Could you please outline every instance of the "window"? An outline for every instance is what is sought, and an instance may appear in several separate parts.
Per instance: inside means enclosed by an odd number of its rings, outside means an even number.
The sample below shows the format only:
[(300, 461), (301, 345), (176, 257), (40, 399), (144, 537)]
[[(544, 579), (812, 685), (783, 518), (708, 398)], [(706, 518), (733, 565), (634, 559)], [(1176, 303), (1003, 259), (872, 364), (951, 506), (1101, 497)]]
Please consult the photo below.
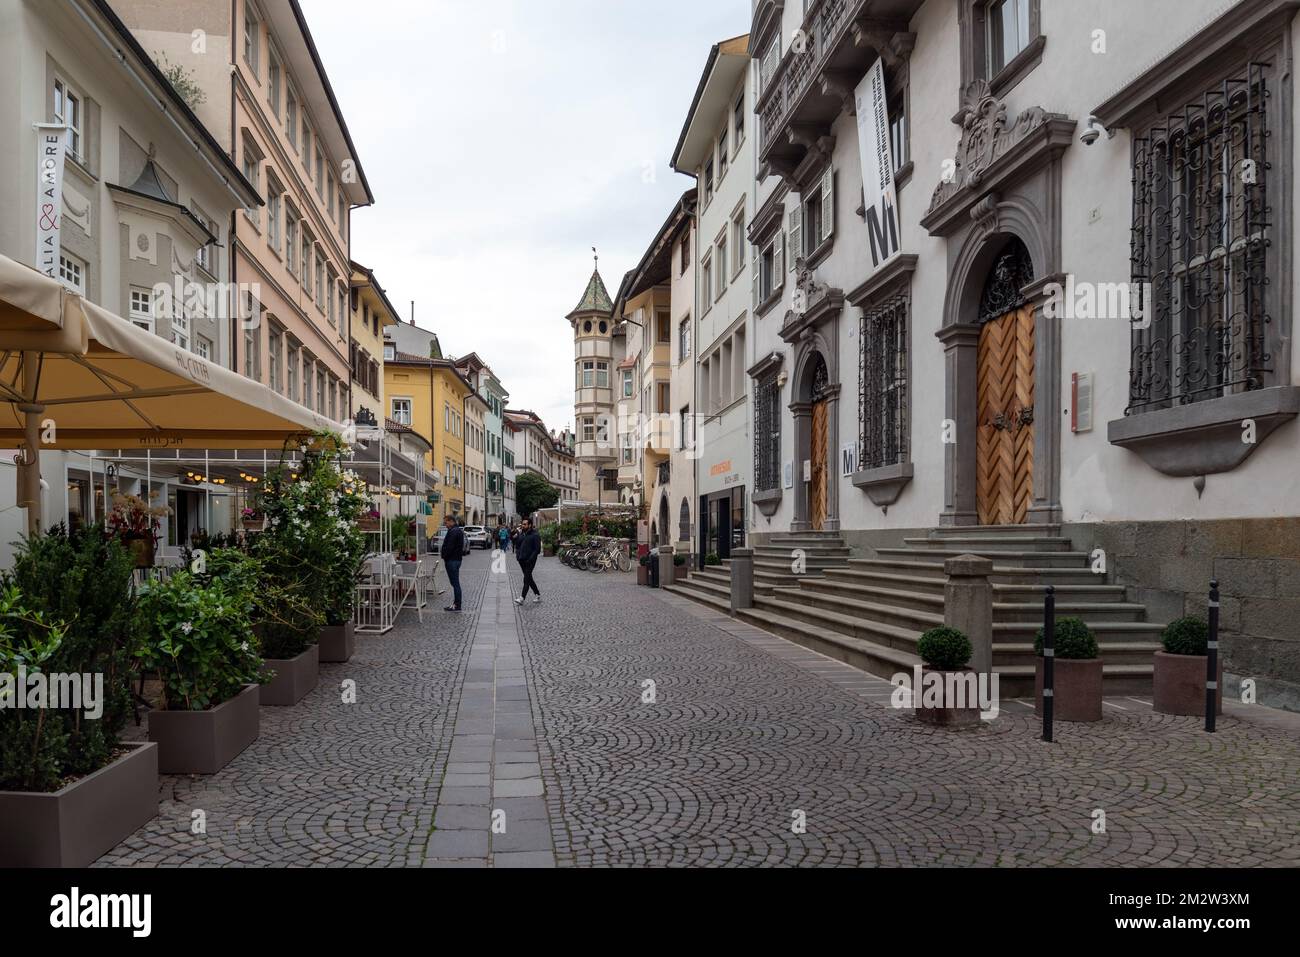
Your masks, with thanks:
[(298, 101), (291, 86), (286, 83), (286, 103), (285, 126), (288, 140), (296, 150), (298, 146)]
[(333, 172), (327, 172), (328, 211), (331, 219), (337, 220), (335, 200), (336, 194)]
[(727, 127), (724, 125), (719, 137), (717, 150), (718, 154), (718, 173), (719, 179), (724, 178), (728, 169), (729, 155), (729, 147), (728, 142), (729, 136)]
[(324, 368), (315, 370), (316, 392), (316, 403), (315, 410), (323, 415), (326, 411), (326, 392), (327, 380)]
[(268, 346), (269, 386), (273, 391), (280, 392), (282, 380), (281, 371), (281, 363), (283, 335), (273, 328), (269, 333)]
[(860, 325), (859, 345), (861, 374), (859, 403), (860, 425), (858, 467), (863, 471), (907, 462), (907, 376), (908, 372), (907, 351), (910, 296), (904, 291), (889, 298), (869, 310), (864, 310)]
[(278, 121), (280, 117), (281, 101), (281, 78), (282, 72), (279, 59), (274, 49), (268, 45), (268, 89), (267, 94), (272, 113)]
[(325, 307), (325, 267), (323, 255), (318, 248), (314, 253), (314, 302), (323, 311)]
[(215, 275), (218, 269), (216, 246), (219, 242), (220, 234), (218, 224), (197, 206), (192, 206), (192, 213), (207, 229), (210, 234), (218, 239), (213, 243), (207, 243), (199, 248), (196, 258), (196, 264), (204, 271), (210, 275)]
[(781, 469), (780, 464), (781, 428), (780, 391), (775, 371), (756, 382), (754, 389), (754, 451), (755, 491), (772, 491), (781, 489)]
[(260, 375), (260, 363), (259, 348), (260, 344), (259, 327), (246, 329), (244, 333), (244, 375), (248, 378), (256, 380)]
[(692, 422), (689, 405), (680, 409), (679, 416), (679, 450), (685, 450), (693, 445), (691, 440)]
[(299, 253), (298, 238), (298, 225), (299, 213), (291, 202), (287, 202), (285, 209), (285, 251), (287, 268), (291, 275), (298, 276), (299, 272), (298, 257)]
[(720, 299), (726, 290), (728, 281), (727, 275), (728, 271), (727, 239), (725, 233), (718, 239), (716, 261), (718, 265), (716, 287), (716, 298)]
[(592, 388), (594, 385), (594, 379), (595, 365), (594, 361), (584, 361), (582, 364), (582, 376), (581, 383), (583, 388)]
[(337, 327), (336, 308), (336, 299), (332, 291), (337, 280), (332, 267), (328, 267), (327, 272), (327, 279), (325, 293), (326, 302), (324, 304), (326, 315), (331, 327)]
[(395, 346), (391, 343), (385, 343), (384, 348), (384, 355), (385, 361), (395, 361), (396, 357), (396, 351)]
[(910, 161), (910, 139), (908, 135), (908, 119), (906, 109), (906, 96), (901, 96), (889, 105), (889, 122), (891, 149), (895, 174)]
[(268, 196), (267, 200), (268, 220), (268, 243), (272, 251), (278, 254), (281, 252), (281, 214), (283, 202), (279, 184), (275, 182), (273, 177), (268, 176)]
[(714, 163), (711, 155), (705, 164), (703, 177), (704, 187), (704, 203), (706, 207), (713, 197), (715, 185), (714, 182)]
[[(1129, 414), (1180, 406), (1264, 388), (1275, 366), (1270, 361), (1280, 329), (1273, 317), (1283, 312), (1270, 289), (1275, 218), (1269, 212), (1278, 201), (1265, 172), (1278, 162), (1268, 111), (1277, 91), (1268, 89), (1268, 66), (1261, 57), (1218, 81), (1186, 108), (1152, 122), (1152, 127), (1134, 134), (1132, 273), (1131, 315), (1142, 320), (1132, 327)], [(1123, 314), (1122, 301), (1106, 309)], [(1249, 167), (1257, 172), (1249, 178), (1242, 173)]]
[(801, 236), (802, 248), (799, 253), (808, 259), (816, 254), (834, 233), (834, 171), (829, 166), (820, 179), (816, 188), (803, 198), (800, 209), (800, 219), (791, 221), (792, 236), (797, 228)]
[(606, 362), (597, 362), (596, 367), (596, 384), (598, 388), (609, 388), (609, 364)]
[(329, 382), (327, 390), (329, 413), (329, 418), (333, 421), (337, 421), (338, 381), (331, 376)]
[(634, 463), (634, 436), (630, 433), (624, 433), (621, 437), (622, 446), (621, 449), (621, 463), (624, 465), (630, 465)]
[(739, 98), (734, 108), (734, 116), (735, 134), (734, 141), (737, 154), (745, 136), (746, 120), (746, 99), (743, 92)]
[(260, 78), (259, 65), (260, 33), (260, 25), (250, 0), (244, 0), (244, 58), (256, 78)]
[(656, 384), (656, 394), (657, 404), (655, 410), (657, 414), (665, 415), (670, 413), (670, 384), (666, 382), (661, 382)]
[(340, 283), (337, 287), (337, 328), (340, 335), (343, 335), (346, 321), (346, 305), (347, 295), (346, 288)]
[(780, 64), (781, 54), (780, 34), (779, 30), (773, 37), (766, 50), (759, 59), (759, 96), (765, 94)]
[(138, 288), (132, 288), (130, 292), (129, 311), (128, 318), (134, 324), (150, 332), (154, 331), (154, 313), (152, 291)]
[[(255, 190), (261, 192), (260, 175), (260, 159), (246, 144), (243, 156), (243, 171), (245, 177)], [(249, 207), (244, 210), (246, 215), (255, 225), (260, 226), (260, 209), (256, 207)]]
[(753, 290), (753, 303), (755, 309), (772, 298), (783, 288), (785, 271), (785, 233), (779, 230), (762, 246), (755, 245), (752, 282)]
[(301, 109), (302, 117), (301, 125), (302, 135), (302, 152), (303, 162), (310, 176), (311, 167), (311, 155), (312, 141), (310, 125), (306, 110), (305, 103)]
[(744, 253), (746, 242), (746, 227), (743, 203), (741, 207), (734, 216), (732, 223), (732, 238), (731, 242), (732, 256), (731, 270), (733, 279), (740, 273), (744, 264)]
[(656, 315), (656, 330), (657, 334), (656, 339), (658, 343), (671, 343), (671, 320), (669, 312), (658, 312)]
[(584, 417), (582, 421), (582, 433), (583, 437), (582, 441), (586, 443), (591, 443), (595, 441), (595, 419), (592, 417)]
[(993, 0), (988, 7), (986, 16), (987, 56), (988, 77), (994, 77), (1023, 50), (1028, 47), (1030, 40), (1030, 17), (1029, 0)]
[(314, 179), (316, 186), (318, 197), (323, 199), (323, 187), (324, 165), (323, 153), (318, 145), (315, 151), (315, 166)]
[(86, 264), (78, 258), (69, 254), (61, 254), (59, 264), (59, 279), (72, 290), (84, 296), (86, 292)]
[(690, 265), (690, 254), (691, 246), (689, 232), (682, 240), (680, 247), (680, 275), (685, 275)]
[(310, 234), (304, 226), (302, 230), (301, 249), (301, 281), (310, 295), (312, 277), (311, 273), (312, 267), (314, 242)]
[(623, 398), (632, 398), (634, 394), (634, 390), (633, 373), (631, 369), (623, 370)]
[(195, 352), (200, 358), (211, 361), (212, 351), (212, 342), (204, 337), (200, 336), (196, 338)]
[(711, 251), (701, 262), (699, 280), (699, 287), (702, 299), (700, 306), (700, 314), (704, 315), (710, 310), (713, 302), (713, 281), (712, 256)]
[(286, 379), (287, 397), (294, 402), (300, 401), (299, 382), (300, 358), (299, 350), (291, 346), (288, 351), (288, 359)]
[(691, 322), (689, 317), (680, 322), (679, 327), (679, 354), (678, 361), (681, 362), (690, 358), (691, 354)]
[(82, 99), (64, 80), (56, 78), (54, 82), (54, 121), (67, 125), (68, 129), (65, 144), (65, 151), (79, 162), (84, 162), (82, 129), (83, 125)]

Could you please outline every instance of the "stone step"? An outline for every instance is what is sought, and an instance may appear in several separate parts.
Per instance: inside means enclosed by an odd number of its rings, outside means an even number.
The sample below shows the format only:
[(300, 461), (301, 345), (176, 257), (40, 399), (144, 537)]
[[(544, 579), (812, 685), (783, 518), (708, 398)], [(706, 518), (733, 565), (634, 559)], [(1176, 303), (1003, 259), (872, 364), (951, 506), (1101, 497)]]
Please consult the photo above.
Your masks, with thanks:
[(1085, 567), (1089, 559), (1089, 553), (1073, 551), (1040, 551), (985, 549), (953, 549), (933, 548), (883, 548), (876, 551), (881, 560), (893, 558), (904, 561), (926, 561), (941, 562), (965, 555), (972, 555), (993, 560), (998, 565), (1013, 567)]
[(1072, 546), (1071, 540), (1060, 536), (1044, 537), (993, 535), (984, 536), (952, 536), (938, 539), (929, 537), (903, 539), (906, 547), (924, 550), (940, 547), (946, 550), (966, 548), (982, 551), (1070, 551)]
[(770, 558), (780, 560), (792, 561), (797, 553), (801, 553), (809, 559), (825, 559), (846, 560), (853, 555), (851, 551), (847, 546), (761, 546), (754, 549), (754, 556), (756, 560), (762, 558)]
[[(1101, 651), (1101, 656), (1106, 663), (1117, 665), (1153, 665), (1153, 655), (1163, 647), (1157, 642), (1133, 641), (1106, 643)], [(1028, 666), (1032, 670), (1037, 656), (1031, 643), (996, 643), (993, 650), (995, 667)]]
[(776, 589), (773, 597), (818, 609), (832, 610), (846, 615), (900, 628), (922, 632), (944, 625), (942, 605), (938, 610), (923, 610), (897, 604), (870, 602), (856, 596), (847, 596), (806, 587)]
[(913, 668), (920, 664), (920, 659), (910, 652), (854, 637), (837, 630), (813, 624), (784, 614), (780, 602), (771, 602), (763, 607), (739, 611), (737, 617), (741, 620), (833, 659), (886, 679), (899, 672), (911, 673)]
[[(1091, 602), (1124, 601), (1127, 590), (1124, 586), (1103, 584), (1085, 585), (1054, 584), (1058, 601), (1063, 600), (1082, 602)], [(1044, 595), (1044, 587), (1038, 585), (1022, 584), (1007, 584), (994, 582), (993, 586), (994, 602), (1036, 602), (1041, 606)]]
[[(1120, 601), (1080, 602), (1060, 601), (1059, 593), (1056, 608), (1058, 618), (1069, 617), (1078, 617), (1089, 623), (1104, 621), (1119, 621), (1142, 622), (1146, 616), (1146, 608), (1143, 604)], [(995, 595), (993, 606), (993, 617), (995, 622), (1033, 622), (1041, 624), (1045, 613), (1043, 602), (998, 602)]]
[(929, 536), (935, 539), (988, 537), (1020, 537), (1024, 538), (1055, 537), (1061, 534), (1062, 526), (1058, 524), (1036, 525), (1018, 524), (1020, 525), (956, 526), (941, 526), (929, 530)]
[[(1084, 620), (1093, 632), (1104, 656), (1107, 645), (1111, 642), (1158, 642), (1167, 625), (1153, 622), (1093, 621)], [(995, 647), (1000, 643), (1033, 642), (1038, 631), (1042, 626), (1041, 621), (1021, 622), (995, 621), (993, 625), (993, 640)]]
[(944, 606), (944, 595), (942, 585), (936, 590), (916, 590), (908, 588), (886, 587), (878, 584), (832, 576), (828, 573), (826, 578), (809, 580), (800, 584), (803, 589), (817, 595), (825, 595), (934, 613), (942, 617)]
[(907, 628), (862, 618), (825, 607), (816, 607), (787, 599), (781, 596), (755, 597), (755, 609), (760, 612), (768, 612), (823, 629), (837, 632), (848, 637), (876, 644), (894, 651), (915, 655), (916, 644), (922, 632), (914, 628)]
[[(1151, 695), (1153, 676), (1153, 664), (1103, 664), (1103, 693), (1108, 696), (1135, 695)], [(1004, 666), (994, 666), (999, 676), (999, 696), (1003, 701), (1016, 698), (1033, 700), (1034, 695), (1035, 665), (1031, 663), (1026, 665)]]
[[(995, 563), (991, 580), (995, 583), (1057, 585), (1069, 584), (1094, 585), (1104, 581), (1103, 577), (1085, 568), (1042, 568), (1015, 566)], [(943, 583), (946, 579), (943, 563), (936, 561), (907, 561), (899, 559), (850, 559), (846, 566), (850, 569), (929, 577)]]
[(869, 587), (923, 594), (942, 597), (944, 593), (945, 579), (941, 577), (913, 574), (898, 574), (889, 572), (864, 570), (851, 566), (841, 568), (827, 569), (824, 576), (827, 581)]
[(711, 591), (704, 590), (693, 586), (689, 583), (678, 583), (670, 586), (666, 586), (663, 590), (669, 593), (681, 596), (723, 612), (730, 613), (729, 595), (726, 599), (719, 597)]
[[(850, 573), (829, 573), (824, 579), (811, 579), (800, 584), (807, 590), (871, 603), (896, 606), (943, 614), (944, 594), (942, 583), (929, 579), (917, 579), (921, 587), (911, 587), (905, 582), (889, 582), (897, 587), (879, 584), (866, 577), (849, 577)], [(1113, 592), (1101, 594), (1100, 600), (1089, 600), (1097, 589), (1085, 589), (1078, 601), (1060, 599), (1072, 597), (1070, 592), (1058, 591), (1057, 615), (1082, 617), (1086, 620), (1142, 620), (1145, 616), (1145, 605), (1123, 602), (1124, 588), (1115, 585)], [(994, 585), (993, 619), (1003, 621), (1042, 621), (1043, 602), (1033, 602), (1027, 595), (1024, 601), (1000, 601), (999, 586)], [(1042, 598), (1042, 590), (1034, 590), (1033, 597)]]

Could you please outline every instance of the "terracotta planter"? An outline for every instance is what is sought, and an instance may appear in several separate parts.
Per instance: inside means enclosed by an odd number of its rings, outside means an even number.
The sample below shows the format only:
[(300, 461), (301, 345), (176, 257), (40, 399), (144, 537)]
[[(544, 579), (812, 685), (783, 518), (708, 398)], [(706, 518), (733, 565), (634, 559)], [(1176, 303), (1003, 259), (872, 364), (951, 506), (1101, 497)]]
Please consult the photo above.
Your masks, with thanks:
[[(1174, 655), (1161, 651), (1154, 654), (1153, 697), (1153, 709), (1162, 714), (1205, 717), (1206, 678), (1208, 665), (1207, 656)], [(1223, 665), (1221, 656), (1218, 663), (1216, 702), (1216, 713), (1222, 715)]]
[(648, 586), (650, 583), (650, 571), (647, 566), (639, 565), (637, 567), (637, 584), (640, 586)]
[(674, 581), (687, 581), (690, 577), (690, 564), (689, 559), (685, 563), (675, 565), (674, 572)]
[[(980, 725), (981, 712), (978, 695), (978, 676), (972, 668), (965, 668), (954, 671), (944, 671), (927, 667), (922, 670), (922, 686), (913, 689), (913, 706), (915, 717), (924, 723), (940, 727), (966, 728)], [(928, 675), (937, 675), (943, 683), (940, 704), (926, 704), (925, 683)], [(961, 695), (965, 698), (960, 704), (955, 688), (949, 693), (949, 684), (958, 677), (964, 685)], [(930, 691), (931, 698), (937, 691)], [(974, 680), (966, 679), (967, 674)]]
[(165, 774), (214, 774), (227, 765), (255, 740), (259, 733), (259, 685), (249, 685), (234, 698), (206, 711), (151, 711), (148, 717), (149, 739), (158, 745), (158, 772)]
[(355, 623), (350, 621), (340, 625), (326, 625), (322, 627), (318, 644), (320, 663), (345, 663), (355, 654)]
[[(1070, 722), (1094, 722), (1102, 720), (1103, 662), (1101, 658), (1081, 660), (1056, 658), (1054, 672), (1054, 720)], [(1035, 684), (1036, 712), (1042, 714), (1043, 658), (1038, 657), (1036, 661)]]
[(105, 767), (53, 793), (0, 791), (0, 867), (44, 867), (81, 868), (89, 865), (158, 815), (158, 747), (153, 743), (126, 745), (127, 753)]
[(260, 688), (260, 704), (267, 706), (291, 706), (299, 702), (317, 686), (319, 678), (319, 647), (314, 645), (306, 651), (293, 659), (283, 660), (266, 659), (262, 673), (275, 672), (275, 677)]

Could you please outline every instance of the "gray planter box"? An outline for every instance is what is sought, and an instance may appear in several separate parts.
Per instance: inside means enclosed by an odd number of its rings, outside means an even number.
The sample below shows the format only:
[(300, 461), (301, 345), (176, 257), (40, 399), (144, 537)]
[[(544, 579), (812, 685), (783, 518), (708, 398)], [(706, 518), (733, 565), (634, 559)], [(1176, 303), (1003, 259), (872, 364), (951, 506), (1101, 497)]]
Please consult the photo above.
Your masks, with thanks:
[(347, 663), (355, 652), (355, 622), (349, 621), (342, 625), (333, 626), (327, 625), (322, 627), (318, 644), (320, 663)]
[(292, 706), (301, 700), (317, 686), (319, 677), (319, 647), (314, 645), (304, 653), (292, 659), (286, 660), (265, 659), (263, 672), (273, 671), (276, 676), (268, 683), (260, 687), (260, 704), (270, 706)]
[(259, 736), (259, 685), (249, 685), (236, 697), (208, 711), (152, 711), (148, 718), (149, 739), (159, 745), (159, 772), (166, 774), (214, 774), (227, 765)]
[(128, 753), (102, 769), (52, 793), (0, 791), (0, 867), (42, 867), (85, 868), (146, 824), (159, 813), (158, 748), (152, 743), (125, 745)]

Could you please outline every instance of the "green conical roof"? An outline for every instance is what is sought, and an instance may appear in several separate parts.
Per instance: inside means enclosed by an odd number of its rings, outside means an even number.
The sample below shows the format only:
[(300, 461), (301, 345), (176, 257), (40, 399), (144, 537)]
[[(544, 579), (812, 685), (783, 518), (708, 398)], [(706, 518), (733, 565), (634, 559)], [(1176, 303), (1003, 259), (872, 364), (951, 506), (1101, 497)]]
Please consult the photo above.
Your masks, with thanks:
[(599, 313), (605, 315), (612, 315), (613, 303), (597, 267), (593, 272), (582, 298), (577, 307), (569, 314), (572, 316), (584, 313)]

